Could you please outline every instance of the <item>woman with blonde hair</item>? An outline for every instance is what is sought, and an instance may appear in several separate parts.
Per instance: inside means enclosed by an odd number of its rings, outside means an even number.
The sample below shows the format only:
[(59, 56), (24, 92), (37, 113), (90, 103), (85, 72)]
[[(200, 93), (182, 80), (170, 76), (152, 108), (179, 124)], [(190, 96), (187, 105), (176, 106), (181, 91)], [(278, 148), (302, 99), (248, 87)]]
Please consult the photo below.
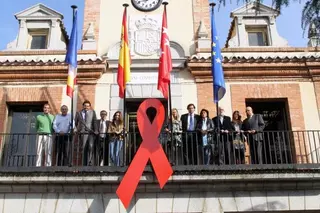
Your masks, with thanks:
[[(181, 139), (182, 129), (182, 125), (180, 119), (179, 113), (177, 109), (173, 107), (172, 112), (172, 116), (173, 117), (169, 118), (167, 128), (166, 126), (165, 130), (168, 134), (168, 153), (172, 153), (171, 155), (169, 154), (170, 163), (171, 162), (174, 164), (180, 164), (177, 162), (181, 162), (182, 160), (181, 149), (182, 137)], [(173, 140), (171, 137), (171, 120), (172, 122), (172, 132)]]
[(122, 118), (122, 112), (118, 111), (114, 113), (112, 122), (109, 124), (108, 131), (110, 139), (109, 144), (109, 156), (111, 164), (111, 165), (116, 166), (120, 166), (120, 156), (123, 145), (124, 126)]

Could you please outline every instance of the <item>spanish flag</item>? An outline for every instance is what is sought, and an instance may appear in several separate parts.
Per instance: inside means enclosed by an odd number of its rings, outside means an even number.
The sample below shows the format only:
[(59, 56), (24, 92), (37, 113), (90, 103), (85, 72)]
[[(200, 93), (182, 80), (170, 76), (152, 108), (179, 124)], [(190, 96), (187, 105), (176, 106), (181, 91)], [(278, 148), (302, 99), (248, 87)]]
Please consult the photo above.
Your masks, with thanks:
[(127, 25), (127, 8), (125, 7), (123, 15), (122, 25), (121, 38), (120, 51), (119, 55), (118, 70), (117, 80), (119, 87), (119, 96), (120, 98), (124, 98), (125, 93), (126, 83), (130, 81), (131, 80), (130, 73), (130, 66), (131, 60), (130, 56), (129, 43)]
[(76, 81), (77, 69), (77, 34), (78, 36), (77, 27), (77, 10), (74, 11), (73, 21), (73, 25), (70, 39), (68, 45), (67, 51), (66, 58), (65, 60), (67, 64), (69, 64), (68, 76), (67, 83), (67, 96), (71, 97), (72, 99), (73, 95), (74, 87)]

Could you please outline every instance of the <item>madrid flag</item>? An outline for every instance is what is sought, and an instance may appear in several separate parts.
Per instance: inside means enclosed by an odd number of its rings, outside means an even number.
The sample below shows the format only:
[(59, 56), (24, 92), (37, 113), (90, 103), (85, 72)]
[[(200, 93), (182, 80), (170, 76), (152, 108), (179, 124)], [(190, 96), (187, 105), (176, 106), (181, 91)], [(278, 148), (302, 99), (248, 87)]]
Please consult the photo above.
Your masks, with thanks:
[(160, 51), (159, 67), (158, 78), (158, 85), (157, 89), (161, 91), (164, 97), (164, 98), (168, 99), (168, 93), (170, 81), (170, 73), (172, 69), (172, 62), (170, 48), (170, 43), (169, 39), (168, 34), (167, 22), (166, 7), (164, 8), (162, 24)]
[(118, 69), (117, 82), (119, 86), (119, 96), (120, 98), (124, 98), (126, 83), (130, 81), (131, 77), (130, 76), (130, 65), (131, 61), (130, 56), (129, 43), (127, 27), (127, 8), (125, 7), (123, 15), (122, 25), (121, 38), (120, 51), (119, 56)]

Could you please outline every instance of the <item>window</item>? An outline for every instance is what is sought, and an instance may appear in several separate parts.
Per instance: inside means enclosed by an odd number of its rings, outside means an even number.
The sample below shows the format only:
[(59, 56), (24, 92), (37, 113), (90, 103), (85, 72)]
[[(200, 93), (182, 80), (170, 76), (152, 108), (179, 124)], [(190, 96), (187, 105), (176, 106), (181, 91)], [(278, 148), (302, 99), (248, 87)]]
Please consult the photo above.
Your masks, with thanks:
[(261, 27), (259, 28), (247, 28), (248, 38), (249, 46), (268, 46), (269, 44), (268, 45), (267, 28), (265, 27)]
[(46, 41), (47, 37), (44, 35), (36, 35), (32, 36), (31, 46), (30, 49), (46, 49)]
[(48, 31), (46, 30), (33, 30), (29, 31), (29, 49), (47, 49)]

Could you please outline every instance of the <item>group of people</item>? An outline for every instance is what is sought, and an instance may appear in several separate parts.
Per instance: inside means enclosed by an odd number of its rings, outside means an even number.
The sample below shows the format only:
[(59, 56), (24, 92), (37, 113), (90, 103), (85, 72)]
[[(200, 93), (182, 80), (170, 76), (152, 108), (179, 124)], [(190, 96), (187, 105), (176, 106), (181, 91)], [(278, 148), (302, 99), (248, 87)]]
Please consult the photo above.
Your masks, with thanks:
[[(245, 143), (248, 143), (250, 151), (250, 158), (252, 164), (262, 163), (262, 146), (263, 136), (262, 132), (265, 126), (262, 116), (259, 114), (254, 114), (251, 107), (246, 107), (246, 112), (247, 118), (242, 121), (239, 111), (234, 111), (231, 118), (225, 115), (225, 111), (223, 107), (219, 107), (218, 111), (218, 115), (211, 119), (207, 109), (202, 109), (199, 115), (195, 113), (195, 105), (190, 103), (187, 107), (188, 113), (184, 114), (180, 117), (177, 109), (172, 109), (172, 117), (168, 119), (164, 126), (163, 133), (166, 137), (165, 143), (163, 144), (171, 163), (175, 165), (196, 165), (203, 164), (207, 165), (212, 164), (220, 165), (227, 164), (245, 164)], [(58, 166), (66, 166), (72, 164), (72, 152), (74, 141), (74, 136), (76, 136), (78, 144), (82, 151), (81, 156), (83, 166), (92, 166), (96, 165), (105, 166), (120, 166), (124, 163), (122, 159), (123, 155), (125, 131), (122, 115), (120, 111), (115, 112), (111, 121), (107, 120), (107, 111), (103, 110), (100, 113), (100, 119), (97, 119), (96, 112), (92, 110), (90, 101), (84, 101), (82, 110), (76, 113), (73, 122), (71, 122), (71, 116), (66, 105), (61, 106), (61, 113), (54, 116), (50, 113), (50, 107), (48, 103), (43, 106), (43, 114), (38, 115), (36, 119), (37, 139), (37, 155), (36, 166), (43, 166), (43, 158), (44, 160), (44, 166), (52, 166), (53, 143), (56, 149), (55, 155)], [(72, 131), (76, 134), (70, 134)]]
[(210, 118), (208, 109), (202, 109), (199, 115), (195, 113), (195, 105), (190, 103), (187, 107), (188, 113), (180, 116), (177, 109), (172, 109), (172, 117), (165, 129), (166, 133), (170, 135), (168, 144), (172, 154), (168, 156), (171, 161), (179, 164), (190, 165), (204, 164), (205, 165), (214, 164), (218, 165), (229, 164), (245, 164), (245, 154), (246, 142), (249, 146), (251, 163), (256, 164), (263, 162), (262, 151), (263, 134), (262, 132), (265, 126), (264, 120), (260, 114), (254, 114), (253, 110), (250, 106), (246, 107), (246, 112), (247, 118), (243, 122), (239, 111), (234, 111), (231, 118), (225, 115), (225, 111), (223, 107), (219, 107), (217, 116)]
[[(106, 165), (120, 166), (120, 151), (123, 145), (123, 132), (124, 126), (122, 118), (122, 113), (118, 111), (114, 113), (112, 121), (107, 120), (107, 111), (103, 110), (100, 113), (100, 119), (97, 119), (96, 112), (91, 109), (91, 103), (88, 101), (83, 101), (83, 109), (75, 114), (74, 122), (71, 122), (71, 116), (66, 105), (61, 106), (61, 113), (54, 116), (50, 113), (50, 107), (48, 103), (43, 106), (43, 114), (38, 115), (36, 118), (37, 140), (37, 155), (36, 166), (43, 166), (43, 158), (44, 160), (44, 166), (52, 166), (52, 157), (53, 141), (56, 146), (56, 160), (58, 166), (68, 166), (72, 164), (72, 147), (74, 139), (73, 136), (77, 136), (78, 144), (82, 144), (82, 165), (86, 166), (101, 165), (101, 166)], [(72, 129), (75, 134), (74, 135), (70, 134)]]

